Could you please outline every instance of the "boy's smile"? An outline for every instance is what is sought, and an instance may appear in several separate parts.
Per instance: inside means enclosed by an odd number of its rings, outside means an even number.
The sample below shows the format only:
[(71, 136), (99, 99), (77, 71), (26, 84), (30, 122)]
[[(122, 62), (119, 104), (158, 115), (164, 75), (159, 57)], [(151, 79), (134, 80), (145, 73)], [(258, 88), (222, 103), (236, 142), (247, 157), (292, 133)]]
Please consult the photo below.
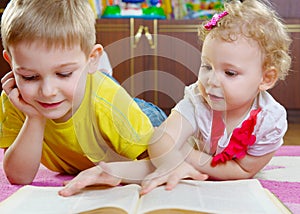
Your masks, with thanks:
[(59, 106), (63, 101), (59, 102), (53, 103), (45, 103), (39, 102), (42, 107), (47, 109), (47, 108), (51, 109), (49, 108), (55, 108)]
[[(87, 73), (85, 69), (87, 62), (86, 56), (79, 45), (70, 48), (54, 47), (48, 47), (42, 42), (34, 42), (29, 44), (22, 42), (10, 48), (12, 69), (14, 73), (16, 84), (24, 101), (32, 106), (46, 118), (55, 120), (57, 122), (63, 122), (69, 119), (72, 114), (72, 108), (78, 108), (84, 95), (85, 88), (85, 84)], [(76, 98), (74, 96), (76, 90)]]

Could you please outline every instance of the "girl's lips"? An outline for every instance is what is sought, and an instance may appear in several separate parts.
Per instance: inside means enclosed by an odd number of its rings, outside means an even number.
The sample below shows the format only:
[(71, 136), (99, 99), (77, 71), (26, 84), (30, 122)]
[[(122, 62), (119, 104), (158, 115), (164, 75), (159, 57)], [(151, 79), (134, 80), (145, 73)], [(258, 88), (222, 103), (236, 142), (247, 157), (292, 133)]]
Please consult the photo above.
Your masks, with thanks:
[(62, 102), (50, 103), (45, 103), (39, 102), (40, 105), (44, 108), (54, 108), (58, 106), (63, 102), (61, 101)]
[(208, 94), (209, 99), (214, 100), (222, 100), (223, 98), (224, 97), (220, 97), (212, 94)]

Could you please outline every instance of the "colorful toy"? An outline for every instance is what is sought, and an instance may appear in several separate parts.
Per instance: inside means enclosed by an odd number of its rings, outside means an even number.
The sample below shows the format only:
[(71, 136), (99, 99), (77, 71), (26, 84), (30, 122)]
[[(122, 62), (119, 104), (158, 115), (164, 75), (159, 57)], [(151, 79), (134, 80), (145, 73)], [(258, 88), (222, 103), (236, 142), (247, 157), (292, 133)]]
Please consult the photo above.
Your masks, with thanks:
[(145, 0), (121, 0), (123, 1), (119, 4), (113, 4), (112, 2), (108, 2), (108, 3), (103, 13), (102, 18), (133, 18), (154, 19), (166, 19), (166, 16), (163, 9), (162, 8), (160, 2), (160, 0), (150, 0), (148, 4)]

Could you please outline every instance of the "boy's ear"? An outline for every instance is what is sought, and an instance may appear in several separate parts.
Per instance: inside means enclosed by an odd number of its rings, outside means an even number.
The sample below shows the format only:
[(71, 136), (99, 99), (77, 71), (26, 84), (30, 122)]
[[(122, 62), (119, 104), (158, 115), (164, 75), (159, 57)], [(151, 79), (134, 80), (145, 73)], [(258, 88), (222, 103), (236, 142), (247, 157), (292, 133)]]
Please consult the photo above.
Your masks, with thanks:
[(3, 57), (5, 60), (5, 61), (9, 63), (9, 64), (11, 68), (11, 58), (9, 54), (6, 50), (3, 50)]
[(278, 79), (278, 75), (277, 70), (273, 67), (266, 69), (263, 73), (263, 78), (261, 84), (260, 83), (259, 88), (261, 91), (265, 91), (272, 88), (274, 86)]
[(90, 65), (89, 73), (93, 73), (97, 71), (99, 64), (100, 58), (103, 52), (103, 47), (99, 44), (95, 44), (93, 48), (89, 55)]

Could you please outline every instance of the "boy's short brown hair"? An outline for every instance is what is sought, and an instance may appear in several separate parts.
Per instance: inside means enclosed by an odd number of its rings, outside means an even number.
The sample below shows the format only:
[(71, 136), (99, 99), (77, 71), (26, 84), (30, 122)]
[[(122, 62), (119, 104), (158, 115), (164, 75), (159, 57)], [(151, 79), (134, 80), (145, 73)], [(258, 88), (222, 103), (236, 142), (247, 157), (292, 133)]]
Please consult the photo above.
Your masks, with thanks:
[(45, 43), (48, 47), (61, 47), (66, 48), (71, 47), (77, 44), (80, 44), (82, 51), (88, 56), (92, 48), (96, 41), (95, 28), (95, 17), (88, 0), (11, 0), (7, 6), (2, 16), (1, 25), (1, 31), (3, 47), (9, 52), (9, 46), (15, 45), (21, 42), (25, 42), (29, 44), (34, 41), (39, 40)]

